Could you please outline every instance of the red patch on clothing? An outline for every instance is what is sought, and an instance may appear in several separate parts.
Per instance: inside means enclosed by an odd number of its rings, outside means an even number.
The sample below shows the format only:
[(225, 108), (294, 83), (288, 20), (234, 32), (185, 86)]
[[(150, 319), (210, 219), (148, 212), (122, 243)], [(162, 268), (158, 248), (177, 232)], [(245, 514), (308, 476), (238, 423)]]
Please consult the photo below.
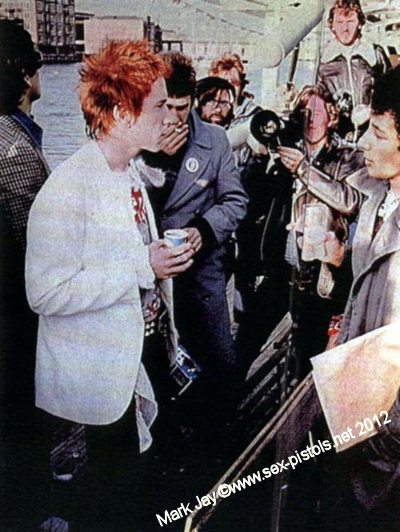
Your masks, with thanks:
[(147, 219), (146, 210), (142, 193), (140, 188), (135, 188), (131, 187), (131, 197), (134, 210), (134, 216), (136, 224), (147, 223)]

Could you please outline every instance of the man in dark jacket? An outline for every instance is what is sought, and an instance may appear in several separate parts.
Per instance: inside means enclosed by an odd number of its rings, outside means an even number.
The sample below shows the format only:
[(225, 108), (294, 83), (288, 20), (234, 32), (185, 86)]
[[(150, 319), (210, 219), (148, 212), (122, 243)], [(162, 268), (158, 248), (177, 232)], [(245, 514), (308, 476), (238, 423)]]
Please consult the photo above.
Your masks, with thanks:
[[(295, 107), (295, 112), (306, 116), (302, 142), (298, 148), (280, 146), (278, 150), (283, 165), (292, 172), (295, 179), (295, 190), (292, 202), (292, 229), (289, 234), (286, 252), (287, 261), (296, 268), (296, 281), (294, 285), (294, 313), (297, 325), (294, 343), (300, 368), (300, 378), (310, 370), (309, 358), (325, 350), (328, 339), (327, 332), (331, 316), (342, 314), (351, 282), (351, 269), (337, 261), (335, 265), (328, 264), (326, 249), (317, 247), (321, 244), (318, 233), (307, 232), (304, 227), (312, 223), (313, 212), (321, 212), (321, 222), (326, 224), (331, 237), (341, 242), (347, 242), (349, 224), (355, 219), (361, 202), (361, 195), (347, 181), (348, 177), (363, 166), (362, 152), (341, 147), (333, 130), (337, 117), (337, 107), (331, 96), (322, 91), (319, 86), (306, 86), (299, 95)], [(319, 228), (314, 220), (313, 230), (317, 232)]]
[(197, 402), (203, 402), (203, 407), (192, 407), (209, 419), (212, 413), (221, 412), (229, 405), (229, 389), (235, 378), (235, 373), (238, 363), (231, 336), (226, 294), (226, 249), (229, 238), (245, 215), (247, 198), (241, 184), (239, 175), (226, 134), (221, 127), (204, 123), (192, 108), (196, 85), (195, 73), (190, 60), (179, 53), (164, 54), (164, 59), (171, 67), (171, 74), (167, 80), (168, 107), (175, 116), (177, 135), (185, 135), (183, 143), (173, 138), (165, 143), (165, 155), (161, 153), (151, 158), (151, 163), (165, 171), (166, 183), (161, 190), (153, 190), (152, 199), (155, 210), (158, 214), (161, 231), (174, 228), (183, 228), (189, 233), (189, 240), (198, 252), (190, 269), (174, 281), (174, 300), (176, 324), (183, 344), (203, 370), (198, 385)]
[(0, 375), (1, 403), (0, 408), (3, 457), (6, 468), (3, 475), (7, 489), (14, 487), (19, 501), (12, 500), (14, 491), (8, 491), (9, 510), (3, 506), (2, 516), (18, 527), (11, 514), (22, 508), (29, 513), (28, 500), (32, 498), (26, 493), (27, 500), (23, 499), (22, 484), (29, 486), (28, 469), (34, 462), (30, 454), (33, 426), (32, 422), (34, 407), (34, 371), (37, 325), (37, 317), (30, 311), (25, 295), (24, 262), (26, 247), (26, 229), (29, 211), (34, 199), (48, 176), (49, 170), (42, 153), (42, 131), (31, 115), (32, 103), (40, 97), (39, 70), (42, 64), (40, 55), (35, 49), (29, 33), (13, 21), (0, 20), (0, 218), (2, 231), (1, 238), (1, 280), (0, 325), (2, 349)]

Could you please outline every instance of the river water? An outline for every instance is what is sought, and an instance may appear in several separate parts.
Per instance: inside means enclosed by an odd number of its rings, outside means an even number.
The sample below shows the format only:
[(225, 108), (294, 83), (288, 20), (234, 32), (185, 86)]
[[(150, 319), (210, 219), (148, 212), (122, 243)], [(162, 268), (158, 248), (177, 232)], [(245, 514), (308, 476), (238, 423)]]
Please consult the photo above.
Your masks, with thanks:
[(33, 112), (36, 122), (44, 129), (43, 146), (46, 159), (52, 169), (82, 146), (86, 140), (84, 120), (81, 113), (77, 90), (79, 64), (58, 64), (56, 65), (44, 65), (40, 72), (41, 90), (42, 94), (41, 99), (33, 104)]

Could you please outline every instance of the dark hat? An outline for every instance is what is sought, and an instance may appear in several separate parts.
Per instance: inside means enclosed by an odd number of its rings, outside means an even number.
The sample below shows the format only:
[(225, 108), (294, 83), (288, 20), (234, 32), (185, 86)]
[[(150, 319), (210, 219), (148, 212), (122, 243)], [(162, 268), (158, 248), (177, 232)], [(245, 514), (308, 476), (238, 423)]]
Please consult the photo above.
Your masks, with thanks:
[(5, 66), (19, 70), (31, 76), (40, 68), (42, 64), (40, 54), (36, 51), (30, 34), (25, 30), (21, 24), (14, 20), (2, 19), (0, 22), (0, 65)]
[(204, 78), (203, 78), (198, 81), (196, 87), (196, 94), (197, 98), (201, 98), (202, 95), (207, 92), (211, 89), (224, 90), (230, 91), (235, 98), (235, 89), (231, 83), (224, 79), (214, 76), (209, 76)]

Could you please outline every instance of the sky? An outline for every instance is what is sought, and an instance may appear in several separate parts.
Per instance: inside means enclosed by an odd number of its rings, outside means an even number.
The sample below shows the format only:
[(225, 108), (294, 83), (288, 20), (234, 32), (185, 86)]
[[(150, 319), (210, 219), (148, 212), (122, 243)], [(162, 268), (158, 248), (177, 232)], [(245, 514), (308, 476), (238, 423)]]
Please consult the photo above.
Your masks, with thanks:
[[(155, 22), (161, 25), (162, 29), (175, 29), (191, 38), (194, 32), (198, 39), (204, 36), (214, 38), (218, 36), (221, 40), (229, 39), (231, 31), (240, 37), (252, 35), (250, 30), (255, 30), (255, 37), (263, 31), (264, 23), (262, 18), (237, 12), (222, 12), (218, 6), (213, 6), (211, 2), (205, 2), (201, 0), (120, 0), (116, 1), (98, 0), (76, 0), (76, 10), (91, 12), (97, 15), (129, 15), (143, 17), (150, 15)], [(245, 0), (237, 5), (253, 6), (257, 9), (267, 0)], [(220, 23), (219, 18), (229, 21), (232, 25)], [(290, 0), (281, 0), (285, 4)], [(242, 31), (239, 26), (247, 29)]]
[[(200, 39), (204, 38), (216, 41), (232, 40), (232, 36), (239, 41), (256, 38), (263, 33), (265, 25), (264, 19), (256, 14), (261, 15), (266, 11), (266, 16), (275, 19), (288, 8), (290, 15), (297, 10), (303, 10), (307, 4), (319, 0), (76, 0), (76, 11), (82, 11), (91, 12), (97, 15), (137, 16), (143, 18), (150, 14), (153, 21), (161, 25), (162, 30), (175, 29), (181, 37), (186, 37), (190, 40)], [(365, 10), (369, 7), (380, 7), (385, 5), (400, 6), (400, 0), (362, 0), (362, 4)], [(320, 0), (324, 5), (329, 7), (333, 0)], [(224, 10), (218, 5), (220, 3), (230, 7), (230, 11)], [(249, 13), (240, 12), (239, 9), (246, 9)], [(221, 19), (226, 20), (228, 23), (221, 23)]]

